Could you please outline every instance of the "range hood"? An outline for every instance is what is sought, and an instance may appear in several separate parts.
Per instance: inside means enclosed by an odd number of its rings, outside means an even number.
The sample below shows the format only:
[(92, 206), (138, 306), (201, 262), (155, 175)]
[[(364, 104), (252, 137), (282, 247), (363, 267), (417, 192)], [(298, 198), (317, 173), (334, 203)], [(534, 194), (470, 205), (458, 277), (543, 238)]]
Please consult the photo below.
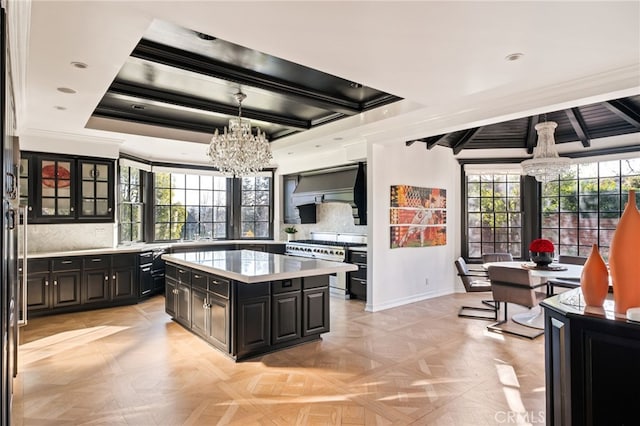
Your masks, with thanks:
[(364, 163), (360, 163), (356, 166), (348, 166), (301, 174), (297, 185), (292, 195), (294, 205), (299, 207), (328, 202), (343, 202), (351, 205), (356, 225), (366, 225), (366, 167)]

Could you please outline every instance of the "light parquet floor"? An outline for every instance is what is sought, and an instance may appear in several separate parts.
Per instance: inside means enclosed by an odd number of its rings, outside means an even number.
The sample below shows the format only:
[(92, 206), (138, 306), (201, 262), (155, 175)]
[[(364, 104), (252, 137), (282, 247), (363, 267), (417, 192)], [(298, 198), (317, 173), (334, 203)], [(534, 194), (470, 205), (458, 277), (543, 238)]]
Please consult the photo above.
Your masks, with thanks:
[(161, 295), (133, 306), (31, 319), (21, 331), (20, 366), (14, 397), (14, 425), (169, 425), (456, 425), (543, 424), (545, 406), (543, 337), (532, 340), (486, 332), (487, 321), (457, 318), (459, 305), (480, 303), (480, 295), (458, 293), (375, 313), (364, 312), (362, 302), (331, 298), (331, 330), (321, 340), (237, 364), (171, 320), (164, 312), (164, 299)]

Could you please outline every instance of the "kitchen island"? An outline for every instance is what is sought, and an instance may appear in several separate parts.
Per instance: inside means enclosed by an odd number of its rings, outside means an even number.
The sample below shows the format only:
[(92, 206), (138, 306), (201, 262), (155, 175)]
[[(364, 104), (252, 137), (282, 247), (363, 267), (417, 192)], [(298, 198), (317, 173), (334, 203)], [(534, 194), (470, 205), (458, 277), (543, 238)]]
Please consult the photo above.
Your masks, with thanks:
[(166, 254), (162, 256), (166, 263), (165, 310), (174, 320), (235, 360), (239, 360), (319, 339), (321, 334), (329, 331), (330, 320), (329, 309), (329, 276), (334, 273), (354, 271), (358, 267), (350, 264), (246, 250), (229, 250)]

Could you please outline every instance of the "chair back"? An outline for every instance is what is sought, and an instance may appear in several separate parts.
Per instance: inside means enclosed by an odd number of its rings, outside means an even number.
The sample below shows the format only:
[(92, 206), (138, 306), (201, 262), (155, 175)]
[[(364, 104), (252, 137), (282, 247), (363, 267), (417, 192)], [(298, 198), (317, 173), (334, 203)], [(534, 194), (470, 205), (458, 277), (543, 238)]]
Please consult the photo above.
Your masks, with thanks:
[(560, 263), (569, 264), (580, 265), (584, 265), (587, 259), (586, 257), (580, 256), (563, 255), (559, 255), (558, 262)]
[(476, 292), (491, 291), (491, 283), (487, 280), (486, 276), (478, 274), (471, 274), (464, 259), (460, 256), (454, 263), (456, 267), (458, 274), (460, 277), (465, 288), (466, 292)]
[(511, 253), (486, 253), (482, 255), (483, 263), (493, 262), (508, 261), (513, 261), (513, 257)]
[(529, 270), (520, 268), (497, 266), (489, 266), (488, 271), (488, 275), (491, 283), (491, 287), (493, 294), (493, 299), (500, 302), (514, 303), (531, 308), (538, 304), (538, 299), (535, 289), (539, 282), (532, 277)]

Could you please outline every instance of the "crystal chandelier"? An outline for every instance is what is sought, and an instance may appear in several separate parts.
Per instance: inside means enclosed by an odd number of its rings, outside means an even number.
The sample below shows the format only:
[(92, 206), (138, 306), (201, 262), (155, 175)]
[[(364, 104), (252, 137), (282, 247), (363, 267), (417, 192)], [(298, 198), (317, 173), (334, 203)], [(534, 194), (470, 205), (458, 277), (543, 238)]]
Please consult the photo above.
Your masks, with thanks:
[(224, 128), (224, 133), (220, 134), (216, 128), (209, 145), (207, 154), (210, 158), (211, 163), (222, 173), (239, 177), (254, 174), (266, 167), (272, 158), (270, 147), (265, 133), (258, 128), (256, 136), (252, 132), (250, 120), (242, 118), (242, 102), (247, 96), (239, 90), (235, 95), (239, 108), (238, 118), (229, 119), (229, 126)]
[(533, 153), (533, 158), (525, 160), (521, 164), (524, 173), (535, 177), (538, 182), (547, 182), (557, 179), (560, 174), (568, 170), (571, 164), (571, 159), (559, 156), (555, 146), (554, 131), (557, 126), (556, 122), (548, 121), (536, 125), (535, 128), (538, 134), (538, 141)]

